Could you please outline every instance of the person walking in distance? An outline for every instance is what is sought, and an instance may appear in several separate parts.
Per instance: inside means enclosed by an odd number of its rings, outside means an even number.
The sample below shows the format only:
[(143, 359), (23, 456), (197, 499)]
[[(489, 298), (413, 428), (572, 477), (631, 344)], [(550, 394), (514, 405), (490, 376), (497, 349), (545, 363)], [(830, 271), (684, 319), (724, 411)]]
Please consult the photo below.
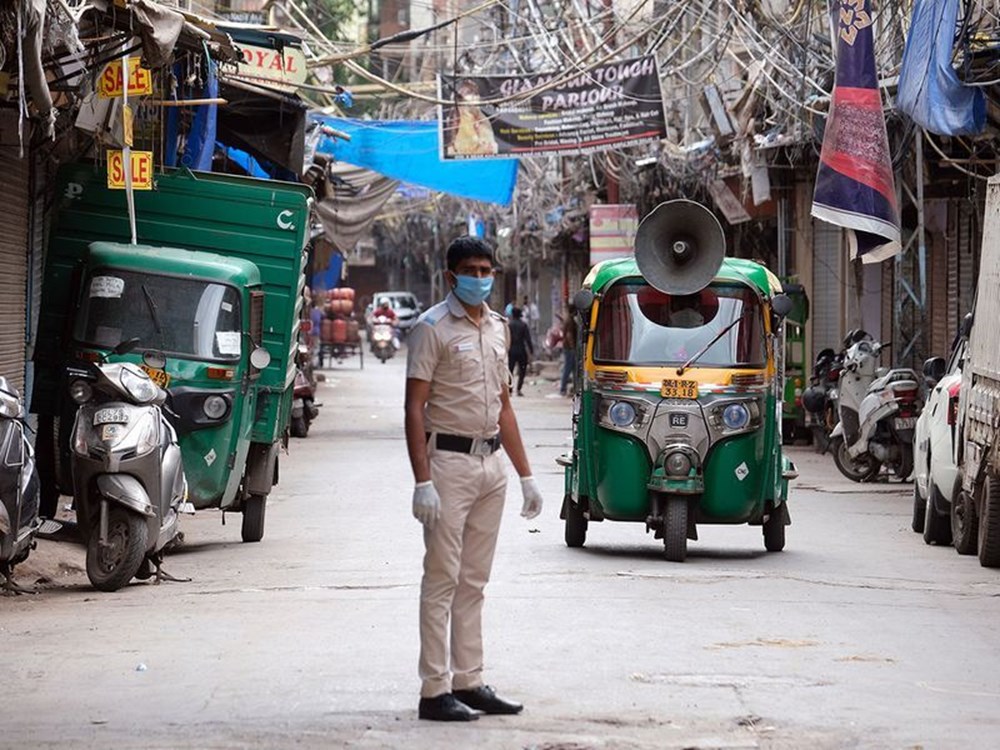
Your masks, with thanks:
[(560, 394), (565, 396), (568, 392), (568, 386), (576, 366), (577, 325), (573, 309), (569, 308), (565, 311), (562, 327), (563, 365), (560, 386)]
[(415, 481), (412, 503), (412, 514), (423, 524), (425, 549), (420, 599), (419, 718), (440, 721), (467, 721), (477, 719), (480, 712), (491, 714), (517, 714), (523, 705), (499, 697), (494, 689), (484, 684), (481, 618), (485, 586), (489, 580), (506, 492), (506, 469), (497, 450), (503, 447), (520, 478), (523, 500), (521, 515), (529, 520), (542, 512), (542, 496), (531, 471), (510, 399), (507, 359), (508, 333), (504, 318), (485, 304), (493, 283), (493, 252), (489, 245), (474, 237), (459, 237), (448, 246), (446, 279), (452, 290), (445, 299), (422, 314), (410, 333), (405, 402), (406, 441)]
[(516, 395), (523, 396), (522, 388), (529, 361), (529, 355), (534, 355), (531, 333), (527, 324), (523, 319), (523, 312), (521, 308), (513, 307), (512, 316), (509, 323), (510, 341), (508, 363), (511, 374), (515, 375), (515, 367), (517, 368)]

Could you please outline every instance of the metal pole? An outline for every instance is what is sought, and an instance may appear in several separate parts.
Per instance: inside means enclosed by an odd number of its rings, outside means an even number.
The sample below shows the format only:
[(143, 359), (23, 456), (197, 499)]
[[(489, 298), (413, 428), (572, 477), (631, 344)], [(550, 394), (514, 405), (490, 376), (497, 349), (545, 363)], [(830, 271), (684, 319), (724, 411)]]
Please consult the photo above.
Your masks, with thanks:
[(926, 357), (929, 353), (927, 330), (927, 292), (925, 219), (923, 170), (924, 166), (923, 159), (924, 135), (922, 127), (917, 137), (918, 145), (916, 149), (917, 201), (918, 249), (919, 299), (919, 322), (920, 330), (914, 333), (921, 336), (923, 349), (920, 353), (921, 358)]
[(131, 244), (137, 244), (137, 236), (131, 163), (131, 144), (128, 136), (130, 131), (128, 113), (128, 88), (130, 76), (128, 49), (122, 56), (122, 73), (123, 83), (122, 98), (123, 138), (122, 159), (125, 178), (125, 186), (131, 237)]

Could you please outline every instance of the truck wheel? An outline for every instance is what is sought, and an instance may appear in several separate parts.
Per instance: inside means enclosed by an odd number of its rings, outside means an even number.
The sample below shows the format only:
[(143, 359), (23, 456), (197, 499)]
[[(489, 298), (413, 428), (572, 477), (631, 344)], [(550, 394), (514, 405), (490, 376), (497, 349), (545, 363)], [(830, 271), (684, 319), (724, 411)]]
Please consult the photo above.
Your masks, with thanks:
[(100, 524), (95, 523), (89, 537), (86, 559), (86, 571), (91, 584), (100, 591), (115, 591), (126, 585), (138, 572), (146, 553), (148, 530), (146, 519), (138, 514), (116, 506), (108, 510), (108, 544), (104, 547), (99, 546)]
[(584, 546), (588, 527), (588, 520), (584, 515), (580, 506), (567, 497), (565, 501), (566, 505), (565, 516), (565, 542), (568, 547), (573, 548), (579, 548)]
[(913, 488), (913, 508), (911, 526), (913, 532), (920, 533), (924, 532), (926, 504), (920, 494), (916, 481), (914, 481)]
[(983, 567), (1000, 567), (1000, 479), (990, 474), (984, 487), (979, 520), (978, 535), (978, 554), (980, 562)]
[(950, 520), (954, 547), (960, 555), (971, 555), (977, 553), (978, 535), (978, 526), (974, 502), (967, 492), (960, 491), (952, 502), (950, 512)]
[(782, 551), (785, 545), (785, 531), (787, 512), (786, 503), (782, 503), (773, 509), (768, 518), (763, 525), (763, 532), (765, 549), (770, 552), (778, 552)]
[(939, 491), (933, 483), (928, 485), (928, 496), (925, 502), (925, 513), (923, 537), (926, 544), (935, 544), (943, 546), (952, 544), (950, 521), (938, 514), (937, 508), (943, 501)]
[(688, 500), (684, 497), (678, 498), (674, 497), (667, 500), (663, 521), (664, 556), (667, 561), (676, 562), (684, 562), (686, 558), (687, 544), (688, 512)]
[(266, 495), (252, 495), (245, 500), (243, 507), (243, 516), (241, 530), (242, 541), (246, 543), (258, 542), (263, 538), (266, 504)]

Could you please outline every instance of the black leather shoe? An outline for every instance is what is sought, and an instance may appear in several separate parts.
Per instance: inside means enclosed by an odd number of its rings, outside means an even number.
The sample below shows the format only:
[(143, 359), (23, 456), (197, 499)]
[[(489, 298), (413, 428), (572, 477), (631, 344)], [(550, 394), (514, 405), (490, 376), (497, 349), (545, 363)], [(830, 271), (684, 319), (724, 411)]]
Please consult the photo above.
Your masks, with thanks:
[(473, 709), (489, 714), (502, 714), (511, 715), (520, 713), (524, 705), (500, 698), (492, 687), (484, 685), (470, 690), (455, 690), (453, 694), (461, 703)]
[(436, 721), (473, 721), (479, 718), (478, 714), (467, 705), (457, 699), (450, 692), (431, 698), (421, 698), (419, 702), (418, 715), (420, 719)]

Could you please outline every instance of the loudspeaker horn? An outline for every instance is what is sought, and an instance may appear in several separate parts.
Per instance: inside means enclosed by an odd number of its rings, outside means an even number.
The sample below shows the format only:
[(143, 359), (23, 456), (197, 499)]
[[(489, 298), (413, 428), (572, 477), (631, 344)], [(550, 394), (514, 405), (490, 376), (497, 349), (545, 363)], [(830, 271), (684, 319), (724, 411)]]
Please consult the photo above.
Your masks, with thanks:
[(717, 274), (725, 255), (725, 236), (720, 223), (713, 213), (699, 203), (684, 199), (662, 202), (645, 216), (638, 227), (635, 242), (635, 256), (640, 272), (653, 287), (667, 294), (678, 295), (692, 294), (706, 287)]

